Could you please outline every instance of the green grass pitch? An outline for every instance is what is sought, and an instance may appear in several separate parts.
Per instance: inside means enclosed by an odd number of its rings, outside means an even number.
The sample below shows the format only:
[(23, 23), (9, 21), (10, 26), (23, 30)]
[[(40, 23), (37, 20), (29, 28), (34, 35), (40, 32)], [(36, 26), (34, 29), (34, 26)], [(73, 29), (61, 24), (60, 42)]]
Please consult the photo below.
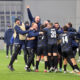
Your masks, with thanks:
[[(42, 72), (44, 71), (44, 64), (42, 63), (40, 63), (39, 72), (26, 72), (24, 69), (25, 65), (23, 57), (23, 53), (22, 52), (22, 56), (18, 56), (18, 62), (15, 62), (14, 65), (15, 71), (13, 72), (10, 71), (7, 67), (9, 63), (10, 59), (10, 56), (7, 60), (5, 53), (5, 51), (4, 50), (0, 50), (0, 80), (80, 80), (80, 76), (75, 74), (68, 73), (64, 74), (63, 71), (61, 74), (60, 72), (56, 73), (54, 72), (50, 73), (46, 73)], [(71, 70), (70, 66), (68, 66), (68, 70), (70, 70), (71, 72), (72, 68)], [(78, 65), (80, 66), (80, 62)]]

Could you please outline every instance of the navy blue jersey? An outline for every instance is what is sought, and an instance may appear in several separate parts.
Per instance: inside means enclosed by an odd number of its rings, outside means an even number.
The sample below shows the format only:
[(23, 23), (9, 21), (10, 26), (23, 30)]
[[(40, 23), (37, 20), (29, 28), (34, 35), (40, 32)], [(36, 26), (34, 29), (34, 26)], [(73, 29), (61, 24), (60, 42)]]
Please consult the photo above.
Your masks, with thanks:
[(47, 28), (46, 32), (47, 31), (48, 44), (53, 45), (53, 44), (57, 44), (57, 33), (55, 28)]
[(11, 45), (10, 40), (14, 32), (14, 30), (9, 28), (5, 33), (4, 38), (4, 42), (8, 45), (10, 45), (10, 43)]
[(38, 38), (37, 48), (38, 47), (40, 47), (47, 46), (47, 36), (45, 31), (40, 31), (44, 33), (43, 35), (39, 35)]
[(61, 39), (61, 45), (71, 45), (71, 39), (68, 33), (64, 33), (60, 35)]
[(61, 41), (61, 48), (62, 52), (67, 51), (68, 51), (72, 50), (73, 40), (74, 35), (75, 37), (75, 33), (66, 32), (66, 33), (59, 34), (61, 35), (59, 36)]
[(76, 29), (72, 28), (74, 27), (69, 27), (68, 30), (68, 32), (76, 32)]
[(63, 29), (60, 27), (56, 29), (57, 33), (59, 34), (63, 33)]
[(37, 38), (36, 38), (39, 34), (39, 32), (34, 30), (30, 30), (28, 33), (28, 36), (26, 37), (32, 38), (30, 37), (35, 37), (35, 39), (33, 40), (28, 40), (27, 43), (27, 47), (31, 48), (35, 48), (37, 45)]

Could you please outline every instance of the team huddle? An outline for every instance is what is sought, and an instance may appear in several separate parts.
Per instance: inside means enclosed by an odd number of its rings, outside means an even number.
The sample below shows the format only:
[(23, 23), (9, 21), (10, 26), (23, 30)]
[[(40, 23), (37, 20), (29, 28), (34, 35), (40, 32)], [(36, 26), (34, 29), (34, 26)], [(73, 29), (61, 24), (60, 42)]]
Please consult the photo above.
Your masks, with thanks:
[[(14, 53), (11, 58), (11, 60), (8, 67), (11, 71), (14, 71), (13, 64), (16, 59), (17, 55), (18, 55), (20, 50), (23, 49), (24, 53), (25, 69), (25, 70), (29, 72), (33, 70), (31, 70), (31, 66), (32, 64), (35, 68), (34, 71), (37, 72), (39, 72), (39, 63), (41, 59), (42, 54), (44, 57), (44, 72), (53, 72), (51, 71), (57, 72), (58, 70), (58, 62), (60, 66), (59, 67), (59, 71), (62, 71), (62, 62), (64, 66), (64, 73), (68, 72), (67, 71), (66, 66), (67, 68), (67, 64), (68, 62), (73, 70), (73, 72), (80, 74), (80, 70), (76, 62), (75, 58), (76, 52), (77, 47), (78, 49), (78, 44), (80, 40), (80, 33), (78, 32), (73, 28), (72, 29), (72, 24), (70, 23), (66, 24), (65, 26), (61, 27), (60, 26), (58, 22), (54, 23), (54, 24), (49, 20), (44, 21), (43, 25), (42, 23), (41, 25), (41, 21), (39, 16), (33, 17), (29, 8), (29, 6), (27, 6), (27, 10), (29, 19), (30, 21), (30, 26), (28, 22), (25, 23), (25, 25), (19, 20), (21, 19), (16, 18), (15, 20), (14, 33), (11, 39), (11, 43), (12, 42), (14, 38), (14, 42), (15, 48)], [(36, 64), (34, 61), (36, 55)]]

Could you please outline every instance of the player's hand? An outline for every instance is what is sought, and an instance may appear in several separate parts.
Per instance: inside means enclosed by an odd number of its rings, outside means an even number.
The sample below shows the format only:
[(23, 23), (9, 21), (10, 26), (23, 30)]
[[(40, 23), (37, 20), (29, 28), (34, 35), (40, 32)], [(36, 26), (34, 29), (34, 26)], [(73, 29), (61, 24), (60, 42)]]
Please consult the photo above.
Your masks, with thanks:
[(43, 32), (39, 32), (39, 34), (45, 34)]
[(33, 30), (32, 26), (29, 30)]
[(27, 7), (26, 5), (26, 8), (30, 8), (29, 4)]

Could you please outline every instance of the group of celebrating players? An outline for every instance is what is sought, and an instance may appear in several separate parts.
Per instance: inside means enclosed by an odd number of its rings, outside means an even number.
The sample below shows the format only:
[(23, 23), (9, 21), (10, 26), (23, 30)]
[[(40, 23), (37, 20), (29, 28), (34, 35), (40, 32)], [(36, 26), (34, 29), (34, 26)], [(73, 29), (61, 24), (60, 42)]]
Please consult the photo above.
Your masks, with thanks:
[[(71, 23), (70, 22), (64, 26), (62, 27), (61, 28), (58, 22), (57, 22), (53, 24), (50, 20), (46, 20), (42, 25), (41, 22), (39, 15), (34, 18), (31, 13), (29, 6), (27, 6), (27, 10), (29, 19), (31, 24), (29, 25), (28, 21), (27, 23), (26, 21), (25, 26), (17, 17), (15, 20), (14, 33), (11, 39), (12, 42), (14, 38), (14, 43), (15, 47), (14, 54), (13, 54), (10, 62), (8, 68), (12, 71), (14, 71), (13, 64), (20, 50), (23, 49), (24, 53), (24, 59), (25, 63), (26, 67), (25, 65), (25, 70), (29, 72), (32, 71), (31, 68), (31, 63), (34, 67), (35, 65), (35, 70), (33, 71), (38, 72), (39, 72), (39, 63), (41, 59), (41, 55), (44, 55), (44, 60), (45, 64), (44, 68), (44, 72), (53, 72), (51, 71), (57, 72), (58, 70), (58, 62), (60, 65), (59, 71), (62, 71), (62, 62), (64, 66), (64, 73), (68, 72), (67, 71), (66, 69), (67, 65), (67, 61), (69, 63), (72, 68), (74, 73), (76, 73), (80, 74), (80, 70), (76, 62), (75, 58), (76, 52), (77, 47), (78, 49), (78, 45), (80, 38), (80, 32), (78, 32), (73, 28)], [(34, 62), (34, 58), (36, 54), (36, 65)]]

